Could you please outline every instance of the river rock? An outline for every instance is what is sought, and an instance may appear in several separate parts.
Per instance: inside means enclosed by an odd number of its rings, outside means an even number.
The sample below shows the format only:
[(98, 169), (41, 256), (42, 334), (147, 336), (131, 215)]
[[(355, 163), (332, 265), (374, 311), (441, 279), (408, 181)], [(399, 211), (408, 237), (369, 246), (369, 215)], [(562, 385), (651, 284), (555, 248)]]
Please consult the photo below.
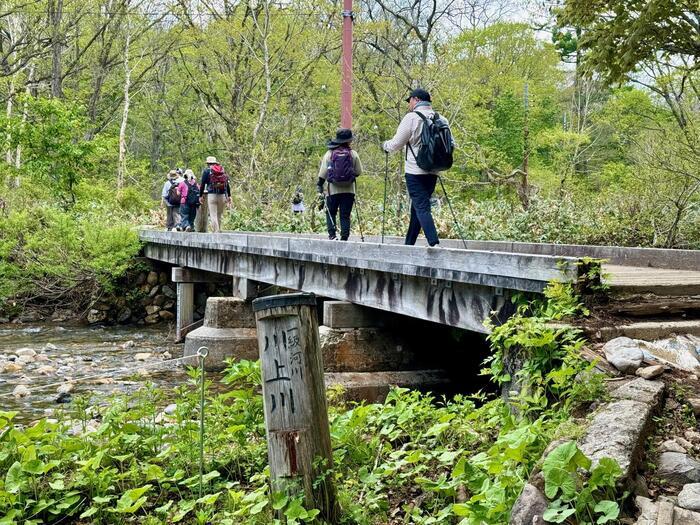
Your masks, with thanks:
[(54, 401), (59, 404), (64, 403), (69, 403), (72, 401), (72, 397), (70, 393), (63, 393), (63, 392), (58, 394)]
[(167, 415), (172, 415), (176, 412), (177, 408), (177, 405), (173, 403), (166, 406), (163, 412)]
[(145, 324), (155, 324), (159, 322), (161, 317), (157, 314), (152, 314), (147, 316), (144, 320)]
[(14, 397), (19, 398), (28, 397), (31, 393), (31, 392), (27, 386), (23, 385), (17, 385), (12, 392)]
[(0, 317), (0, 324), (6, 324), (10, 322), (10, 319), (7, 317)]
[(59, 394), (67, 394), (73, 391), (74, 387), (74, 383), (66, 382), (58, 387), (57, 392)]
[(50, 375), (56, 372), (56, 369), (52, 366), (47, 365), (39, 367), (36, 371), (36, 373), (40, 375)]
[(145, 361), (151, 358), (152, 357), (152, 353), (148, 352), (142, 352), (140, 353), (136, 353), (133, 358), (137, 361)]
[(681, 491), (678, 495), (678, 505), (683, 508), (693, 511), (700, 511), (700, 483), (690, 483), (685, 485), (684, 485)]
[(25, 356), (29, 356), (33, 357), (37, 355), (37, 352), (31, 348), (21, 348), (17, 350), (16, 349), (15, 354), (19, 357)]
[(692, 443), (696, 445), (700, 443), (700, 433), (697, 432), (691, 429), (688, 429), (684, 434), (685, 438)]
[(162, 287), (162, 293), (166, 296), (172, 299), (176, 299), (177, 295), (175, 291), (172, 287), (171, 285), (166, 285)]
[(661, 443), (660, 450), (663, 452), (673, 452), (685, 454), (688, 451), (675, 440), (668, 440)]
[(625, 337), (618, 337), (606, 343), (603, 348), (603, 351), (607, 360), (620, 371), (627, 374), (633, 374), (641, 365), (644, 355), (638, 344), (632, 339)]
[(17, 362), (21, 364), (29, 364), (34, 362), (35, 361), (35, 357), (30, 355), (22, 355), (18, 358)]
[(168, 298), (164, 295), (163, 294), (159, 294), (154, 297), (153, 304), (161, 307), (166, 303)]
[(132, 311), (128, 307), (121, 310), (120, 310), (118, 314), (116, 319), (118, 323), (123, 324), (128, 322), (132, 315)]
[(165, 272), (160, 272), (159, 277), (159, 284), (161, 284), (162, 285), (167, 283), (168, 281), (168, 274)]
[(663, 452), (659, 458), (658, 471), (658, 476), (673, 483), (682, 485), (700, 482), (700, 463), (686, 454), (674, 452)]
[(54, 351), (58, 350), (58, 347), (55, 345), (51, 343), (48, 343), (42, 347), (42, 352)]
[(7, 374), (13, 374), (18, 372), (22, 370), (23, 369), (23, 365), (14, 362), (10, 362), (5, 364), (2, 366), (2, 373)]
[(171, 310), (175, 305), (175, 302), (173, 301), (167, 301), (163, 306), (163, 308), (167, 310)]
[(150, 271), (148, 274), (146, 281), (149, 285), (154, 286), (158, 284), (159, 276), (155, 271)]
[(154, 298), (158, 294), (160, 290), (160, 286), (156, 286), (152, 288), (149, 293), (149, 297)]
[(175, 314), (166, 310), (162, 310), (158, 312), (160, 317), (164, 320), (171, 320), (175, 318)]
[(103, 322), (107, 319), (107, 312), (95, 309), (91, 309), (88, 314), (87, 319), (88, 324), (95, 324)]
[(541, 519), (548, 506), (547, 500), (540, 490), (528, 482), (524, 487), (519, 497), (513, 507), (511, 513), (510, 525), (531, 525), (537, 518)]
[(146, 307), (146, 313), (150, 315), (155, 314), (161, 310), (162, 309), (158, 306), (154, 305), (150, 305)]
[(636, 375), (648, 380), (653, 379), (663, 374), (664, 370), (665, 369), (663, 365), (656, 365), (652, 366), (640, 368), (636, 370)]
[(44, 354), (39, 354), (35, 358), (37, 362), (46, 362), (50, 360), (50, 358)]
[(122, 346), (123, 349), (127, 349), (135, 347), (135, 344), (133, 340), (128, 340), (130, 341), (125, 342)]

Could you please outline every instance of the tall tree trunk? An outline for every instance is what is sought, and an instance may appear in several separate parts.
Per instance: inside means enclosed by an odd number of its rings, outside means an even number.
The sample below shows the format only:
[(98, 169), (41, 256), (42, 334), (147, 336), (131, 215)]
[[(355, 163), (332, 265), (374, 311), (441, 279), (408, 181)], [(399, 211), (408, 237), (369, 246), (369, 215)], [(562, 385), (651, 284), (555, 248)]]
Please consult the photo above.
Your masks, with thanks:
[(49, 6), (50, 22), (52, 26), (52, 63), (51, 86), (51, 95), (55, 98), (63, 98), (62, 85), (62, 53), (61, 26), (63, 10), (63, 0), (51, 0)]
[(252, 134), (250, 173), (253, 174), (256, 158), (255, 149), (259, 133), (264, 123), (272, 91), (270, 65), (270, 55), (268, 41), (270, 30), (270, 22), (269, 5), (268, 0), (264, 0), (264, 8), (265, 18), (263, 27), (260, 26), (259, 21), (254, 9), (251, 10), (256, 28), (262, 39), (263, 61), (265, 80), (265, 93), (261, 105), (257, 122)]
[[(15, 75), (12, 75), (9, 82), (6, 109), (6, 114), (8, 125), (12, 115), (13, 109), (13, 105), (15, 93)], [(13, 157), (11, 145), (12, 135), (8, 128), (6, 136), (7, 143), (7, 147), (5, 157), (6, 163), (10, 166), (13, 162)]]
[(131, 73), (129, 62), (130, 40), (130, 33), (128, 29), (127, 30), (124, 53), (124, 69), (125, 73), (124, 90), (124, 104), (123, 108), (122, 119), (119, 136), (119, 153), (118, 162), (117, 185), (118, 190), (122, 190), (126, 173), (126, 134), (130, 101), (130, 95)]
[[(23, 103), (22, 115), (22, 119), (20, 127), (20, 131), (24, 129), (28, 116), (28, 98), (31, 94), (32, 85), (34, 80), (35, 68), (34, 64), (30, 64), (29, 72), (25, 88), (25, 99)], [(21, 144), (18, 144), (16, 148), (15, 157), (15, 168), (20, 169), (21, 167), (21, 157), (22, 151)], [(19, 186), (19, 174), (18, 176), (17, 182)]]

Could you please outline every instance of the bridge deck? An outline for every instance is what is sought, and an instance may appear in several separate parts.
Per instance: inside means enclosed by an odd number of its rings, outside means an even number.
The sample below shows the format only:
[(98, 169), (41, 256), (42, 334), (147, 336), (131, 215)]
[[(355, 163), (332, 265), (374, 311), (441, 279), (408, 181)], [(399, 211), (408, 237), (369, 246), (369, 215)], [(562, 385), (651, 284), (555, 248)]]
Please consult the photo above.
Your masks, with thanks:
[[(488, 332), (484, 319), (501, 320), (511, 315), (514, 307), (510, 299), (517, 292), (541, 293), (551, 280), (574, 282), (578, 279), (579, 264), (584, 257), (598, 257), (602, 253), (593, 246), (590, 254), (581, 246), (538, 245), (468, 241), (466, 250), (460, 241), (444, 240), (439, 247), (403, 246), (398, 238), (387, 238), (383, 245), (374, 237), (363, 243), (329, 241), (320, 236), (271, 233), (230, 233), (208, 234), (141, 230), (140, 235), (147, 257), (179, 266), (315, 293), (319, 295), (475, 331)], [(700, 252), (678, 252), (631, 249), (608, 248), (610, 281), (614, 291), (657, 291), (662, 288), (667, 295), (693, 294), (700, 282)], [(688, 269), (683, 270), (647, 268), (660, 263), (671, 265), (674, 260)], [(502, 251), (487, 248), (522, 249), (522, 253)]]

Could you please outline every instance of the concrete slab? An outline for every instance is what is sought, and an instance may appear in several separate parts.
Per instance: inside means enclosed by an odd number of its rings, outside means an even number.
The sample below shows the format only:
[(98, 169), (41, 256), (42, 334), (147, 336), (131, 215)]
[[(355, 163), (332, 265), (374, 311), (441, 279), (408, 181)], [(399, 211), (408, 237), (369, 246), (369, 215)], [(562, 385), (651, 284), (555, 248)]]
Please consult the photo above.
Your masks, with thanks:
[(323, 304), (323, 324), (330, 328), (342, 329), (343, 328), (368, 328), (381, 326), (383, 322), (382, 316), (383, 312), (344, 301), (325, 301)]
[(433, 388), (439, 388), (449, 385), (448, 374), (442, 370), (418, 370), (416, 371), (391, 371), (358, 373), (354, 372), (338, 373), (328, 373), (324, 374), (326, 388), (336, 385), (344, 387), (347, 399), (356, 401), (363, 400), (370, 402), (382, 402), (392, 386), (396, 386), (426, 390)]
[(694, 320), (670, 321), (654, 321), (633, 323), (596, 329), (595, 334), (597, 340), (605, 341), (623, 336), (635, 339), (639, 339), (648, 341), (662, 339), (673, 335), (690, 334), (700, 337), (700, 319)]
[(631, 400), (638, 401), (656, 406), (660, 403), (665, 389), (663, 381), (652, 381), (640, 378), (627, 383), (611, 392), (611, 398), (621, 400)]

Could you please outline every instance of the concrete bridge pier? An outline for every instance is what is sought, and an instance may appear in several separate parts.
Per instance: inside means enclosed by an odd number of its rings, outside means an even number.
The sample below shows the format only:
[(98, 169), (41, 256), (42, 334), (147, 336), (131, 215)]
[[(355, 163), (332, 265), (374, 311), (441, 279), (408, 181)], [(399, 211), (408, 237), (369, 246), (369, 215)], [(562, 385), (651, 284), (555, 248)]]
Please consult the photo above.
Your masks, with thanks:
[(209, 353), (205, 363), (207, 370), (219, 370), (225, 367), (225, 360), (230, 358), (254, 360), (258, 359), (258, 345), (254, 314), (250, 303), (234, 297), (210, 297), (207, 301), (204, 322), (202, 326), (187, 334), (185, 341), (183, 356), (195, 355), (199, 347), (204, 346), (208, 347)]
[(195, 323), (194, 318), (195, 300), (194, 285), (197, 283), (219, 283), (227, 280), (226, 276), (205, 271), (182, 267), (172, 267), (171, 278), (172, 282), (176, 284), (177, 301), (176, 312), (176, 327), (175, 342), (182, 342), (187, 334), (189, 332), (202, 325), (201, 321)]

